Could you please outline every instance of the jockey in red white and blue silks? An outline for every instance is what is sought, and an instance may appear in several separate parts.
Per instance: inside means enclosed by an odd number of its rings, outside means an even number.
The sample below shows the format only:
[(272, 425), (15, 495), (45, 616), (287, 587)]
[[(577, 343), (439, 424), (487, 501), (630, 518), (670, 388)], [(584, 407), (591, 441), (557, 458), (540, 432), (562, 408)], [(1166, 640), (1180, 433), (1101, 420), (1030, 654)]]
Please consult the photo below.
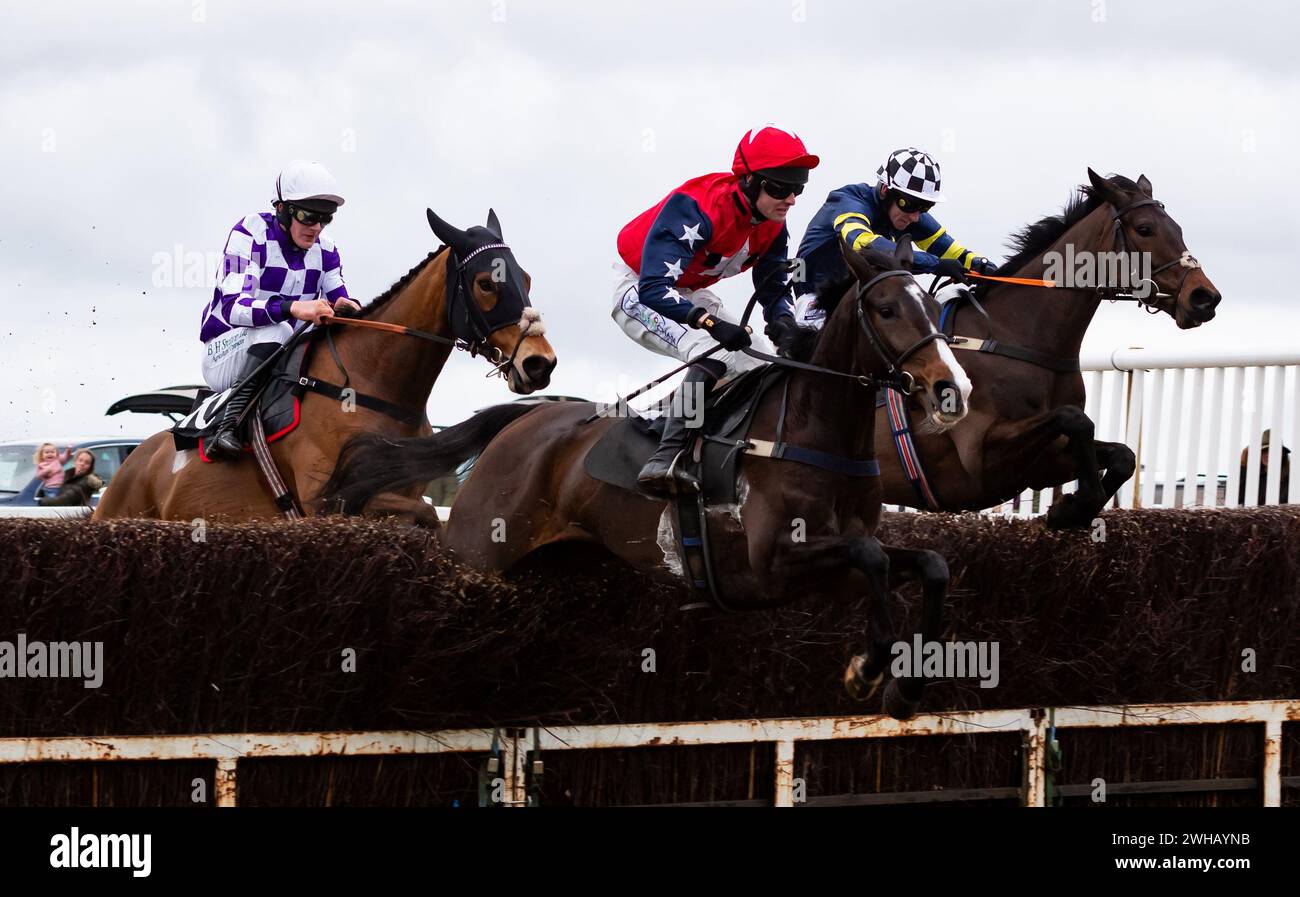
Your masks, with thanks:
[[(683, 388), (702, 388), (701, 402), (719, 379), (762, 363), (739, 352), (750, 344), (749, 334), (723, 308), (721, 299), (707, 287), (750, 268), (769, 333), (780, 346), (793, 338), (795, 327), (786, 270), (789, 234), (784, 220), (818, 161), (797, 135), (772, 126), (746, 132), (736, 150), (730, 172), (709, 174), (687, 181), (625, 226), (618, 235), (617, 283), (612, 316), (629, 337), (653, 352), (687, 362), (720, 344), (725, 348), (689, 370)], [(639, 482), (652, 492), (668, 489), (671, 482), (669, 466), (686, 439), (680, 419), (672, 418), (665, 430), (660, 449), (643, 470)]]

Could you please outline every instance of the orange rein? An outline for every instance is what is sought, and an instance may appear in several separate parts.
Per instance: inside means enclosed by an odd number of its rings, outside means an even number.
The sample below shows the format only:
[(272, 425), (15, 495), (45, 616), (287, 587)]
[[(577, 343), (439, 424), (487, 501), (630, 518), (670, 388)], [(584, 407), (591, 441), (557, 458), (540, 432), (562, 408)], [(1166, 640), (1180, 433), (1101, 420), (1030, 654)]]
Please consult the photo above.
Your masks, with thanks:
[(1040, 279), (997, 276), (979, 274), (974, 272), (967, 272), (966, 276), (979, 279), (1016, 285), (1037, 287), (1052, 288), (1057, 286), (1056, 282)]

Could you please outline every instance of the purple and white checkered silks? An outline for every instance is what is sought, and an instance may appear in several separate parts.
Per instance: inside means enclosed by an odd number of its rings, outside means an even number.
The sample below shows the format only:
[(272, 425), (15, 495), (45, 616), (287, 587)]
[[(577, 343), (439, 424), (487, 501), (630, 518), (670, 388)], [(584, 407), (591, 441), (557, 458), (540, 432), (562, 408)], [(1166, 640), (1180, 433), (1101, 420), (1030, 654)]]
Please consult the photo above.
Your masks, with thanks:
[(321, 295), (330, 300), (349, 298), (341, 270), (340, 255), (332, 240), (322, 232), (309, 250), (299, 249), (270, 213), (248, 215), (233, 227), (227, 240), (221, 278), (202, 316), (200, 340), (206, 342), (237, 327), (261, 327), (289, 320), (289, 303), (301, 299), (311, 299)]
[(939, 202), (943, 199), (940, 195), (940, 166), (928, 154), (911, 147), (894, 151), (877, 172), (878, 180), (887, 186), (931, 202)]

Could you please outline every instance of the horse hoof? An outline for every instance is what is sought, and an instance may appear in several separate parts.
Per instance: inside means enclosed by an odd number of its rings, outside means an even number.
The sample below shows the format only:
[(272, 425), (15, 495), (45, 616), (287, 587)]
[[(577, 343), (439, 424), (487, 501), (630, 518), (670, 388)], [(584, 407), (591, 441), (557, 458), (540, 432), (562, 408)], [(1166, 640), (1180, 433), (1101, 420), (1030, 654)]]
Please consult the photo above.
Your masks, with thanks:
[(891, 680), (890, 685), (886, 688), (883, 699), (884, 710), (891, 717), (900, 720), (906, 720), (912, 718), (915, 714), (918, 703), (907, 699), (902, 693), (899, 680)]
[(851, 698), (856, 701), (865, 701), (870, 699), (877, 690), (883, 678), (883, 670), (873, 678), (869, 680), (864, 677), (863, 672), (866, 662), (865, 655), (855, 655), (848, 664), (844, 676), (844, 682), (845, 688)]
[(1067, 495), (1050, 507), (1047, 514), (1047, 524), (1049, 528), (1058, 529), (1067, 529), (1087, 526), (1091, 521), (1094, 515), (1087, 513), (1075, 495)]

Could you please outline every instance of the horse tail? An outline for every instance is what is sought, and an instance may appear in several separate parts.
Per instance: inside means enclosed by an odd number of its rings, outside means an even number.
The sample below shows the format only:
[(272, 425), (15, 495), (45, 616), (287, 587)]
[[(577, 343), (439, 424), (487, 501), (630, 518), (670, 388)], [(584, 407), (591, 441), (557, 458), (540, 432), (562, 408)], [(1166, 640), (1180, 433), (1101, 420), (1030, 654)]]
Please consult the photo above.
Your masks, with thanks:
[(338, 462), (320, 494), (322, 511), (359, 515), (373, 498), (382, 493), (403, 491), (417, 485), (424, 486), (436, 478), (450, 474), (463, 464), (478, 455), (508, 425), (535, 408), (535, 404), (512, 403), (492, 406), (459, 423), (429, 436), (396, 438), (375, 434), (361, 434), (348, 441), (341, 450)]

